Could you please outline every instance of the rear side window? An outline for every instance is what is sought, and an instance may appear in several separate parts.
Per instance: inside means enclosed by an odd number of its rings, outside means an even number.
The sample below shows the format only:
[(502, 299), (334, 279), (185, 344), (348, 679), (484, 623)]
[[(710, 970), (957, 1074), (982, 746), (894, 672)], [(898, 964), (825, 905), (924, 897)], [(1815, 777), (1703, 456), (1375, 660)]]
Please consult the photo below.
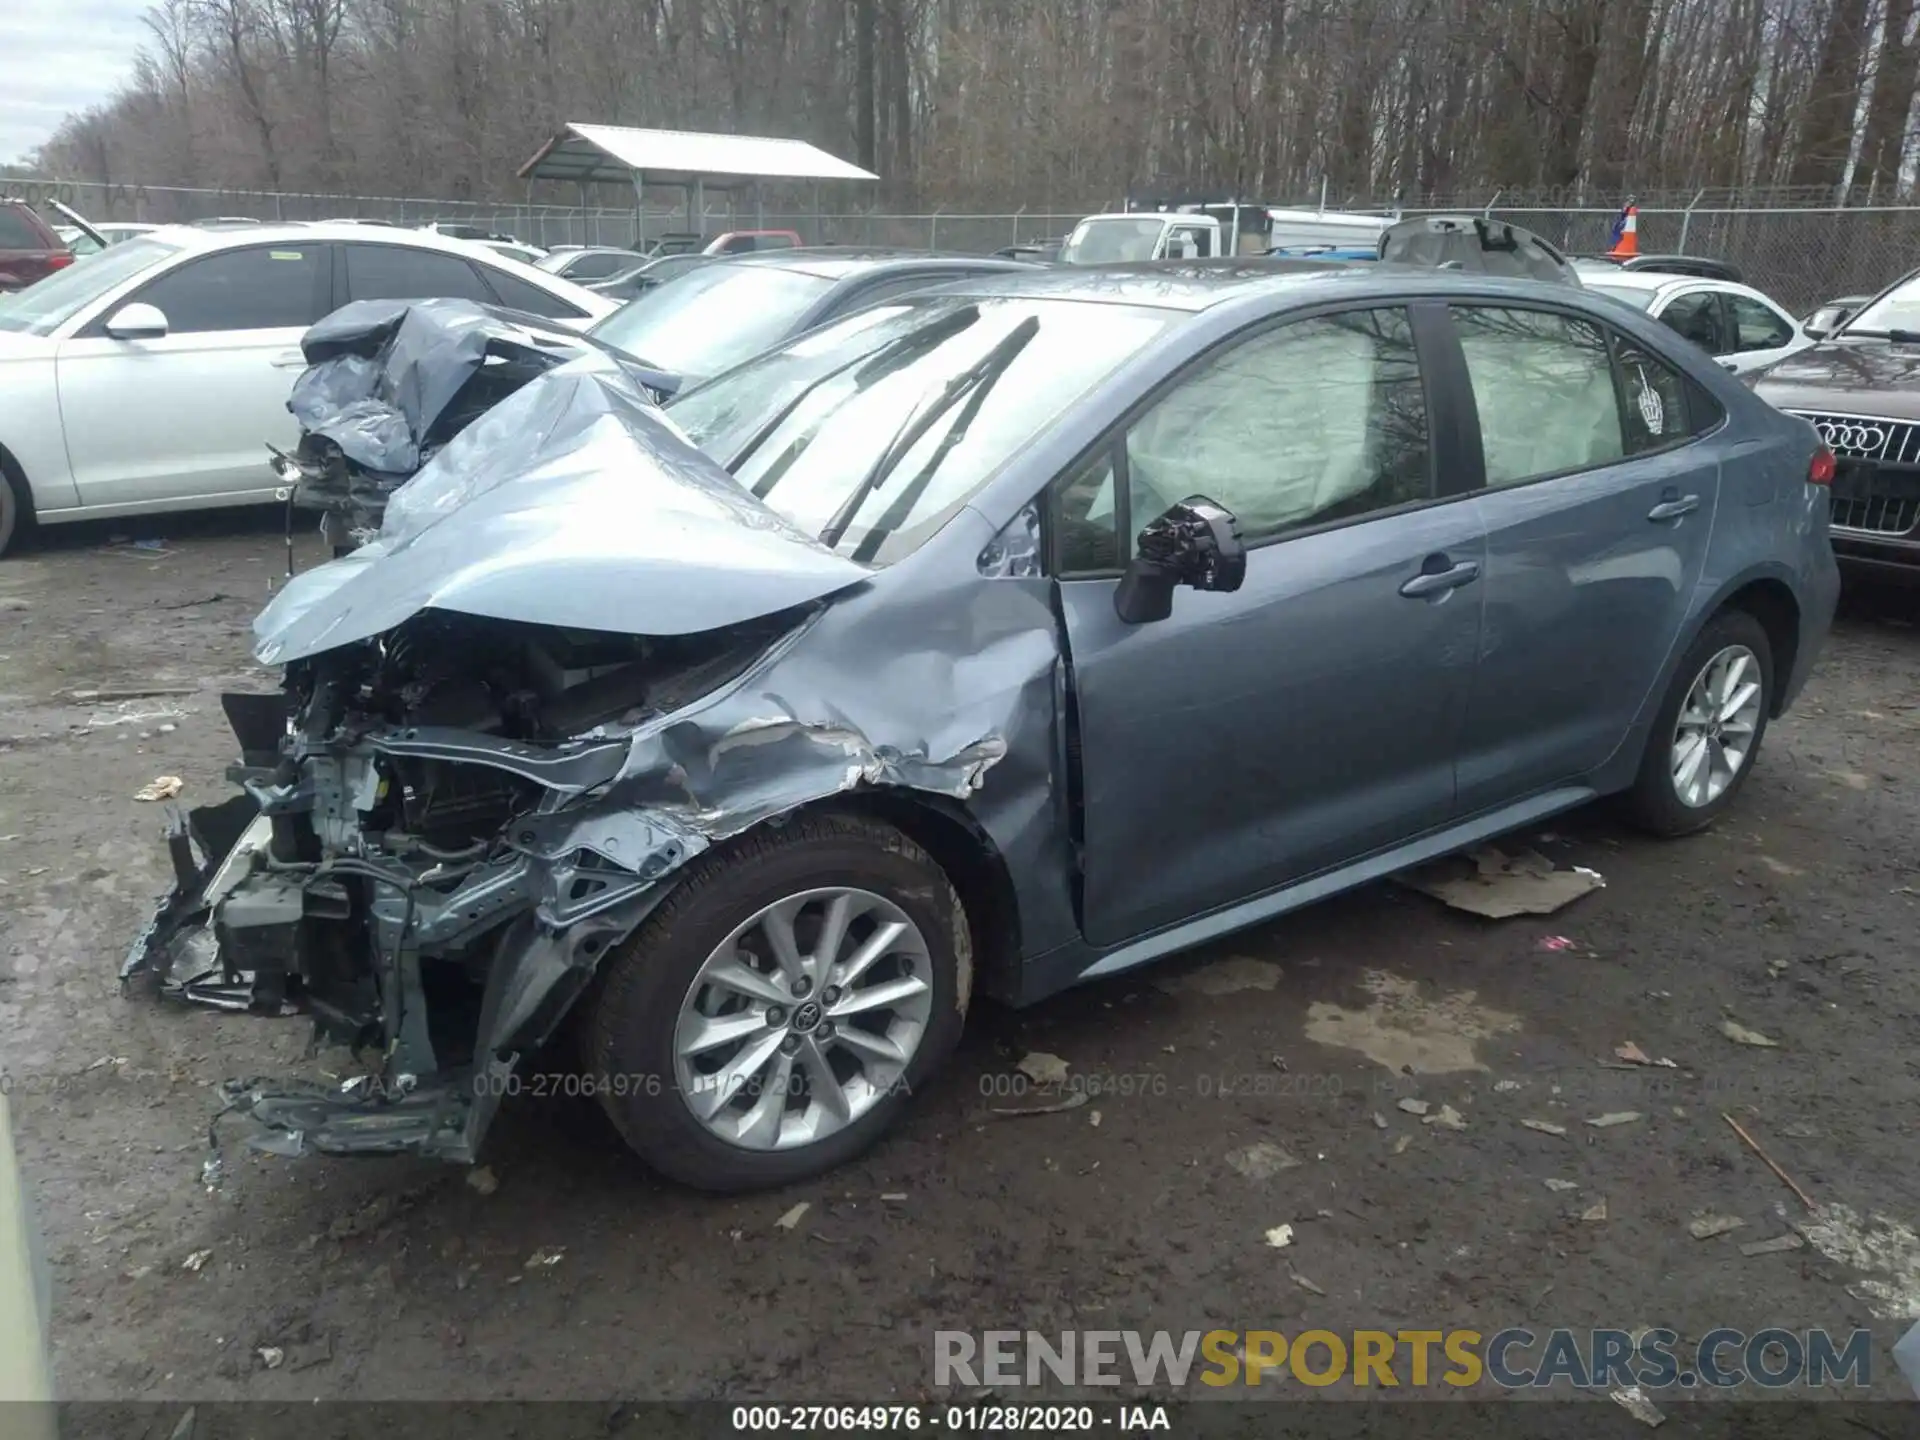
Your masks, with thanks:
[(583, 255), (564, 268), (566, 277), (575, 281), (592, 280), (610, 277), (626, 264), (627, 257), (604, 253)]
[(49, 243), (26, 213), (18, 205), (0, 204), (0, 250), (44, 250), (50, 248)]
[(1453, 313), (1478, 412), (1488, 486), (1507, 485), (1618, 461), (1626, 451), (1607, 338), (1592, 322), (1551, 312), (1485, 307), (1457, 307)]
[(486, 302), (494, 299), (466, 259), (436, 251), (375, 244), (350, 244), (344, 247), (348, 296), (351, 300), (455, 298)]
[(581, 309), (518, 277), (489, 266), (485, 271), (486, 280), (503, 304), (511, 308), (554, 319), (578, 319), (586, 313)]
[(1706, 427), (1695, 424), (1694, 411), (1707, 408), (1689, 397), (1701, 394), (1676, 371), (1629, 337), (1615, 334), (1615, 355), (1619, 378), (1626, 454), (1635, 455), (1668, 448)]
[(1676, 297), (1662, 311), (1658, 317), (1662, 323), (1713, 355), (1727, 354), (1736, 348), (1728, 334), (1720, 295), (1716, 292), (1702, 291)]
[(152, 305), (165, 314), (171, 334), (304, 327), (318, 318), (316, 298), (324, 247), (287, 244), (224, 251), (186, 263), (143, 288), (132, 299)]

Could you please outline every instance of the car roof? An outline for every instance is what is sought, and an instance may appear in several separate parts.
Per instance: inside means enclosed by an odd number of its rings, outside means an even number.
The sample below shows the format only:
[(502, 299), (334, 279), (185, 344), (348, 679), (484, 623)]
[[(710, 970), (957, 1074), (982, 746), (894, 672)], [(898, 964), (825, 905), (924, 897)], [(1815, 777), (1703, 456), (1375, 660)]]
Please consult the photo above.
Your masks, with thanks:
[(879, 273), (910, 274), (917, 270), (948, 270), (958, 262), (981, 271), (1004, 269), (1018, 271), (1033, 268), (1021, 262), (974, 254), (904, 249), (843, 249), (824, 247), (810, 249), (796, 248), (714, 258), (718, 264), (775, 267), (836, 281)]

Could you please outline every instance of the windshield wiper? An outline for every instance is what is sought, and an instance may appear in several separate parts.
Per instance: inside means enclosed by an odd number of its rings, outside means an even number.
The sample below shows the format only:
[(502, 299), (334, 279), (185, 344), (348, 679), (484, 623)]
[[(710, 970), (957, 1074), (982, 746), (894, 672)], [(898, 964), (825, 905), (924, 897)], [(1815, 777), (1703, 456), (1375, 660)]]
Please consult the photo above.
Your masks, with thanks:
[(996, 380), (1018, 356), (1039, 329), (1039, 317), (1031, 315), (1017, 325), (972, 366), (951, 379), (932, 399), (912, 412), (821, 533), (820, 541), (831, 549), (837, 546), (856, 514), (896, 466), (948, 409), (970, 390), (988, 380)]
[(1920, 344), (1920, 331), (1895, 328), (1884, 330), (1868, 330), (1858, 329), (1848, 326), (1837, 332), (1832, 338), (1851, 337), (1885, 339), (1894, 344)]
[[(970, 326), (979, 316), (978, 305), (968, 305), (937, 321), (896, 339), (877, 351), (862, 354), (815, 377), (750, 435), (742, 448), (727, 462), (726, 468), (733, 474), (788, 420), (809, 396), (829, 381), (850, 370), (859, 369), (854, 379), (857, 393), (892, 371), (896, 362), (917, 356), (921, 351)], [(778, 467), (769, 477), (764, 477), (753, 493), (762, 500), (785, 470)]]

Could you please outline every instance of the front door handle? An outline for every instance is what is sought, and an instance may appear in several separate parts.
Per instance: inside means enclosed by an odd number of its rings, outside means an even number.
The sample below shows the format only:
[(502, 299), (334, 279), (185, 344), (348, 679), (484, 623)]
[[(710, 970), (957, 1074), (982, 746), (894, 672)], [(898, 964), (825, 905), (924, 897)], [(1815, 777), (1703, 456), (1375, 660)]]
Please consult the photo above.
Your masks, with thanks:
[(1653, 522), (1662, 522), (1679, 518), (1699, 508), (1700, 498), (1697, 494), (1663, 499), (1648, 512), (1648, 519)]
[(271, 364), (277, 368), (304, 368), (307, 363), (305, 356), (299, 351), (284, 352), (273, 357)]
[[(1463, 561), (1445, 568), (1423, 568), (1422, 572), (1408, 580), (1399, 587), (1399, 594), (1411, 598), (1429, 598), (1439, 596), (1474, 581), (1480, 573), (1480, 565), (1474, 561)], [(1446, 556), (1429, 558), (1429, 567), (1436, 562), (1445, 566)]]

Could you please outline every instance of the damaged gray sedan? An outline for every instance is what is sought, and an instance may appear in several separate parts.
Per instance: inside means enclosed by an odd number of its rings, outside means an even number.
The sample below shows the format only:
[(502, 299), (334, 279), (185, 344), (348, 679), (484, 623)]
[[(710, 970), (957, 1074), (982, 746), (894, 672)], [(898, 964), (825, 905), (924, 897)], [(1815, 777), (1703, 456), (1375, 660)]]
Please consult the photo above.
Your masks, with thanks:
[(876, 1139), (949, 1052), (977, 993), (1020, 1003), (1123, 970), (1617, 790), (1661, 834), (1699, 829), (1728, 805), (1820, 648), (1836, 595), (1818, 441), (1645, 319), (1563, 288), (1494, 278), (1301, 267), (1297, 272), (1154, 269), (996, 277), (875, 307), (792, 342), (659, 408), (618, 363), (593, 355), (545, 373), (467, 427), (391, 498), (377, 539), (291, 582), (256, 621), (258, 659), (285, 671), (280, 694), (228, 697), (241, 794), (185, 818), (170, 841), (179, 883), (127, 960), (127, 978), (172, 996), (274, 1013), (298, 1006), (365, 1061), (347, 1082), (235, 1081), (228, 1095), (268, 1150), (473, 1157), (530, 1058), (557, 1037), (577, 1047), (580, 1077), (634, 1148), (664, 1172), (712, 1189), (781, 1184), (842, 1162)]

